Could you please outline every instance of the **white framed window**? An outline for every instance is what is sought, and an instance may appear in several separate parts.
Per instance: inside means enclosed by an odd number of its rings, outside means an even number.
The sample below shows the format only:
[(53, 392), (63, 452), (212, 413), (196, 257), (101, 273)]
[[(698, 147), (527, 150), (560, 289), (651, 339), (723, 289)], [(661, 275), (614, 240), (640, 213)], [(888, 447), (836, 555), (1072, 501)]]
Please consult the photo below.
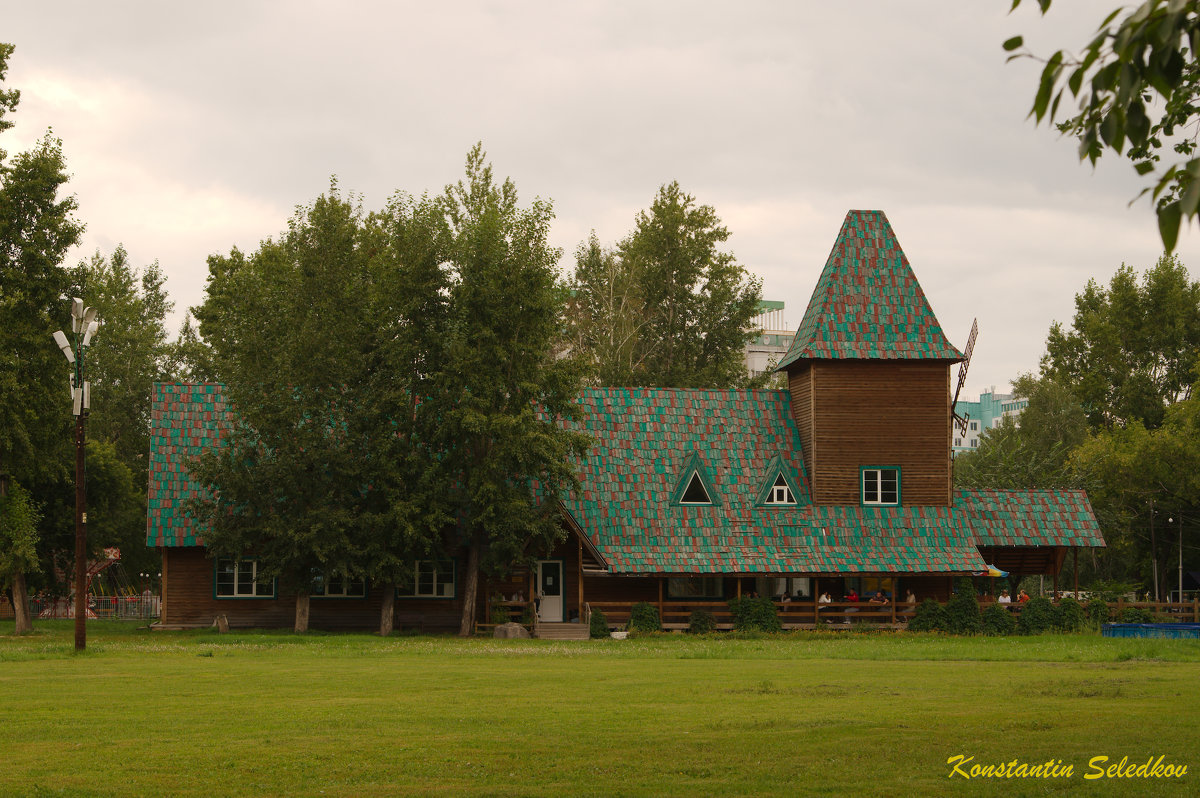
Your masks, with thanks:
[(693, 471), (687, 486), (682, 496), (679, 501), (680, 504), (689, 505), (704, 505), (712, 503), (707, 491), (699, 475), (698, 471)]
[(242, 559), (224, 558), (216, 560), (216, 568), (214, 592), (216, 598), (275, 598), (275, 580), (263, 576), (260, 572), (258, 559)]
[(863, 467), (861, 471), (862, 487), (862, 505), (873, 505), (892, 506), (900, 504), (900, 469), (896, 467)]
[(311, 581), (310, 596), (314, 598), (366, 598), (366, 582), (363, 578), (349, 579), (340, 574), (334, 573), (315, 572)]
[(397, 596), (411, 598), (454, 598), (456, 594), (456, 570), (453, 561), (421, 560), (414, 564), (412, 585), (397, 588)]
[(769, 492), (765, 503), (770, 504), (795, 504), (795, 499), (783, 475), (779, 474), (773, 484)]

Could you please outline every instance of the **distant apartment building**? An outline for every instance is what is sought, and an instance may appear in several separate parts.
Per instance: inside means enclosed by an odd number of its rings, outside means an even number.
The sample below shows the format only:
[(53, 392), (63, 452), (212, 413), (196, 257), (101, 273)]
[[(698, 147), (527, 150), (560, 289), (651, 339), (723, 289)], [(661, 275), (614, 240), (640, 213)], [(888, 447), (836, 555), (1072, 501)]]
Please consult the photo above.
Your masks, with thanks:
[(791, 346), (795, 333), (787, 324), (784, 314), (785, 302), (764, 300), (759, 303), (759, 313), (751, 322), (752, 329), (762, 331), (745, 346), (745, 363), (750, 376), (756, 376), (772, 371)]
[(999, 427), (1006, 417), (1018, 417), (1027, 404), (1027, 398), (1014, 398), (1011, 394), (997, 393), (993, 386), (990, 390), (982, 393), (978, 401), (968, 401), (960, 400), (955, 408), (955, 412), (960, 416), (968, 416), (968, 429), (964, 436), (958, 426), (953, 427), (952, 446), (953, 453), (972, 451), (978, 448), (982, 431)]

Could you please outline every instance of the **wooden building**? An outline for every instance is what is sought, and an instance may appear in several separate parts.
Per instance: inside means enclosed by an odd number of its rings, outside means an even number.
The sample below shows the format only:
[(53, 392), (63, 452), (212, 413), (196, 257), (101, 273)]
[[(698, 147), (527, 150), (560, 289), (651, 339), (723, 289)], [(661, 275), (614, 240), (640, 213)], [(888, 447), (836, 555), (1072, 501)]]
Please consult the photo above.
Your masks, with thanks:
[[(848, 590), (946, 599), (954, 576), (984, 572), (989, 564), (1022, 574), (1057, 575), (1068, 550), (1105, 545), (1085, 494), (1071, 491), (961, 491), (952, 487), (950, 369), (963, 355), (946, 339), (882, 211), (851, 211), (846, 218), (789, 351), (781, 363), (789, 389), (760, 391), (597, 388), (583, 391), (581, 428), (595, 443), (579, 468), (582, 489), (562, 502), (565, 538), (550, 554), (505, 580), (481, 585), (479, 617), (485, 620), (493, 596), (516, 608), (537, 594), (543, 622), (580, 619), (589, 605), (625, 610), (635, 601), (656, 602), (666, 619), (752, 591), (811, 598), (826, 590), (839, 597)], [(194, 488), (186, 473), (189, 460), (219, 440), (230, 413), (218, 384), (156, 385), (147, 544), (163, 549), (163, 626), (209, 625), (219, 613), (235, 625), (288, 626), (295, 602), (258, 577), (256, 559), (215, 560), (206, 556), (202, 535), (181, 507)], [(427, 629), (455, 629), (461, 609), (458, 569), (464, 560), (413, 563), (413, 583), (396, 597), (396, 624)], [(313, 594), (309, 622), (316, 628), (375, 627), (382, 589), (329, 575)]]

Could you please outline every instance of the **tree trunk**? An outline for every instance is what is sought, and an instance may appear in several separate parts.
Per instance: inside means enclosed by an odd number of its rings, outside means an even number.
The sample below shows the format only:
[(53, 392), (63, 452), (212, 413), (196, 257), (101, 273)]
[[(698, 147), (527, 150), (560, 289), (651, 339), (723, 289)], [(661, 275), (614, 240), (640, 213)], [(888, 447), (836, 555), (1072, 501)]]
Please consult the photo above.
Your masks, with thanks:
[(296, 600), (295, 623), (294, 630), (297, 634), (307, 632), (309, 623), (309, 610), (310, 598), (309, 594), (305, 592), (297, 593)]
[(384, 593), (382, 599), (380, 622), (380, 636), (387, 637), (393, 632), (394, 625), (395, 584), (392, 581), (384, 584)]
[(478, 584), (478, 575), (481, 544), (473, 538), (468, 549), (468, 558), (465, 570), (465, 583), (463, 593), (463, 603), (459, 637), (468, 637), (473, 635), (476, 616), (476, 600)]
[(25, 634), (32, 631), (32, 623), (25, 579), (23, 571), (18, 569), (12, 575), (12, 599), (15, 621), (15, 634)]

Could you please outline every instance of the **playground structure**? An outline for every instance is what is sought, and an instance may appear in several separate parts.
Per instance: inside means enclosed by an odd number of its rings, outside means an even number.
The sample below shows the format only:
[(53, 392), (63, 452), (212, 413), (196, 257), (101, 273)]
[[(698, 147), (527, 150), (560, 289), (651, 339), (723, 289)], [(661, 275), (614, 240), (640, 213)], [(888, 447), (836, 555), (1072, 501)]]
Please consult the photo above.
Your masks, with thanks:
[[(147, 586), (140, 593), (121, 564), (121, 551), (117, 548), (104, 548), (101, 558), (88, 561), (86, 572), (88, 619), (139, 618), (159, 617), (162, 598), (151, 593)], [(74, 590), (69, 595), (55, 599), (40, 597), (33, 599), (31, 609), (40, 618), (74, 618)], [(61, 581), (66, 582), (65, 574), (59, 574)]]

